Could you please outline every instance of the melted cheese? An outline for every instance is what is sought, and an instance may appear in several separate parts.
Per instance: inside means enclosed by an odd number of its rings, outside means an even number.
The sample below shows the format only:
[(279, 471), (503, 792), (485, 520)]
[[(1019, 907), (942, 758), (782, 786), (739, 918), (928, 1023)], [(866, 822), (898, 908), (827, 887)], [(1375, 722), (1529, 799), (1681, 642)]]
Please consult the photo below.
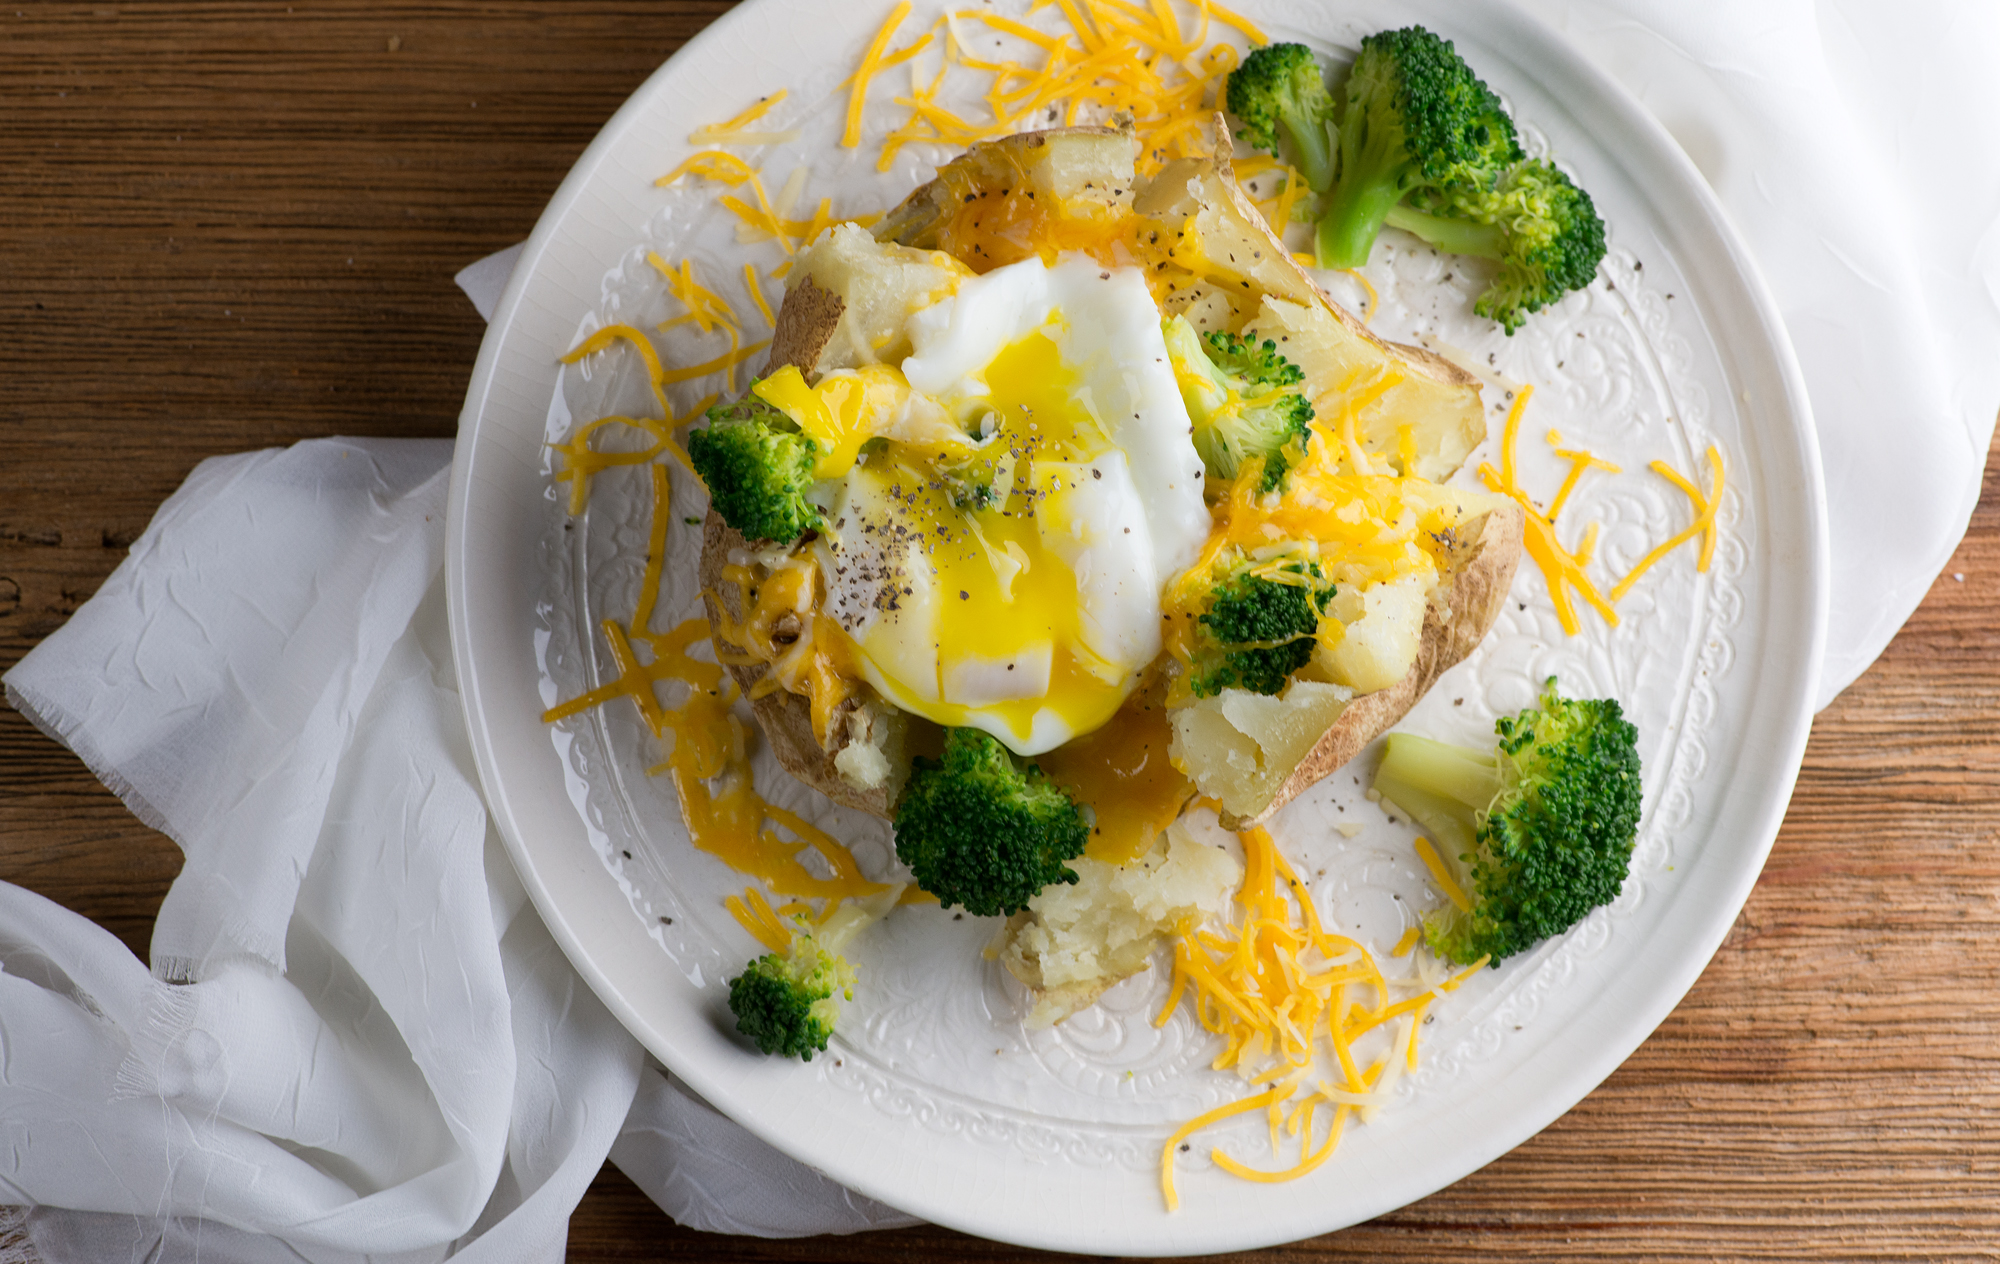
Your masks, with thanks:
[[(637, 418), (614, 415), (598, 418), (581, 427), (567, 442), (549, 445), (563, 465), (553, 476), (557, 482), (570, 482), (569, 514), (581, 514), (587, 502), (590, 478), (602, 470), (614, 466), (644, 464), (663, 452), (671, 455), (692, 473), (692, 464), (671, 430), (701, 415), (717, 398), (713, 394), (701, 400), (687, 417), (675, 419), (664, 388), (668, 376), (648, 338), (630, 325), (615, 324), (596, 331), (560, 360), (568, 365), (622, 341), (640, 356), (654, 398), (663, 415), (663, 419)], [(613, 425), (638, 429), (653, 438), (652, 445), (642, 450), (622, 452), (600, 452), (591, 446), (592, 436)]]
[[(618, 698), (630, 698), (653, 734), (667, 743), (667, 758), (649, 772), (666, 773), (676, 790), (691, 843), (777, 894), (833, 902), (878, 894), (888, 886), (867, 880), (853, 854), (836, 839), (795, 814), (766, 802), (757, 794), (747, 757), (744, 728), (731, 709), (737, 692), (719, 663), (695, 657), (692, 648), (714, 637), (705, 619), (689, 619), (665, 633), (651, 633), (638, 616), (650, 617), (657, 594), (670, 506), (664, 470), (655, 466), (652, 541), (637, 608), (630, 628), (608, 618), (600, 625), (618, 675), (606, 684), (544, 712), (544, 722), (556, 722)], [(656, 688), (664, 680), (685, 685), (686, 698), (678, 707), (663, 707)], [(804, 864), (801, 855), (808, 848), (816, 853), (826, 874)], [(643, 644), (652, 661), (642, 662), (636, 648)]]
[(749, 566), (732, 562), (723, 568), (723, 580), (735, 587), (740, 620), (730, 618), (725, 604), (718, 600), (715, 634), (718, 654), (729, 653), (737, 664), (766, 664), (768, 671), (751, 690), (753, 700), (780, 689), (808, 698), (814, 738), (825, 748), (834, 715), (854, 693), (857, 673), (848, 657), (845, 639), (830, 619), (816, 612), (823, 592), (815, 557), (811, 551), (800, 551), (786, 558), (761, 580)]

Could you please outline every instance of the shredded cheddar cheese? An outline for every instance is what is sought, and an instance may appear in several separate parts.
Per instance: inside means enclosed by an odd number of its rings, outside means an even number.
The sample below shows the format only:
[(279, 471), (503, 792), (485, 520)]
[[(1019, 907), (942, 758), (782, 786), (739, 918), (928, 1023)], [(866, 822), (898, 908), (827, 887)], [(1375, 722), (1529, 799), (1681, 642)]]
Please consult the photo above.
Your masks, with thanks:
[[(886, 135), (877, 165), (885, 171), (905, 144), (929, 142), (958, 148), (1032, 128), (1128, 117), (1144, 144), (1139, 170), (1149, 174), (1171, 159), (1207, 151), (1206, 131), (1226, 75), (1236, 65), (1237, 52), (1227, 44), (1208, 45), (1211, 20), (1234, 28), (1255, 45), (1267, 42), (1261, 29), (1209, 0), (1195, 0), (1196, 30), (1186, 36), (1170, 3), (1154, 0), (1145, 8), (1122, 0), (1053, 0), (1067, 29), (1057, 35), (983, 9), (953, 10), (897, 52), (884, 52), (911, 7), (900, 3), (880, 28), (851, 80), (844, 146), (855, 149), (861, 142), (861, 118), (869, 82), (885, 68), (911, 60), (942, 38), (942, 63), (927, 79), (912, 66), (910, 93), (893, 99), (910, 117)], [(987, 118), (971, 119), (944, 106), (939, 97), (954, 71), (985, 74)], [(992, 59), (975, 54), (970, 28), (978, 25), (1031, 51), (1027, 57)], [(1276, 222), (1287, 222), (1302, 193), (1294, 176), (1277, 196)]]
[[(1295, 210), (1308, 202), (1309, 190), (1298, 170), (1262, 151), (1236, 160), (1233, 165), (1236, 178), (1248, 197), (1265, 217), (1275, 235), (1282, 237), (1293, 218)], [(1267, 183), (1275, 189), (1267, 195), (1259, 183)], [(1316, 266), (1316, 262), (1309, 262), (1307, 266)]]
[(1653, 565), (1681, 544), (1699, 535), (1703, 539), (1696, 567), (1698, 573), (1705, 573), (1711, 564), (1716, 542), (1716, 516), (1724, 489), (1724, 464), (1719, 448), (1712, 444), (1706, 450), (1712, 474), (1710, 491), (1704, 496), (1696, 486), (1663, 461), (1652, 461), (1651, 468), (1679, 488), (1689, 499), (1695, 510), (1695, 519), (1689, 526), (1646, 554), (1612, 590), (1612, 600), (1618, 600)]
[[(1574, 636), (1581, 626), (1569, 595), (1573, 589), (1612, 626), (1618, 626), (1619, 616), (1585, 571), (1588, 553), (1581, 557), (1562, 545), (1555, 532), (1554, 511), (1541, 510), (1520, 486), (1516, 470), (1515, 447), (1522, 416), (1534, 390), (1531, 384), (1522, 384), (1507, 415), (1501, 446), (1501, 467), (1497, 472), (1490, 463), (1481, 462), (1478, 472), (1488, 489), (1512, 497), (1525, 511), (1524, 548), (1541, 570), (1560, 621), (1566, 633)], [(1590, 461), (1574, 463), (1563, 493), (1564, 499)], [(1594, 545), (1594, 533), (1586, 539)]]
[(1471, 903), (1451, 872), (1448, 866), (1429, 839), (1420, 836), (1414, 840), (1414, 848), (1440, 890), (1451, 904), (1461, 912), (1470, 912)]
[(708, 150), (693, 155), (671, 171), (654, 182), (656, 187), (667, 187), (687, 174), (723, 183), (733, 187), (751, 179), (761, 181), (754, 169), (740, 158), (719, 150)]
[(705, 334), (721, 329), (730, 335), (733, 348), (741, 343), (741, 325), (732, 307), (718, 294), (700, 284), (694, 277), (692, 259), (683, 259), (678, 267), (670, 265), (655, 252), (648, 251), (647, 262), (663, 277), (669, 294), (687, 309), (683, 315), (661, 323), (658, 328), (663, 331), (691, 321)]
[[(1571, 467), (1544, 514), (1551, 522), (1555, 521), (1586, 470), (1596, 469), (1611, 473), (1622, 473), (1622, 467), (1605, 460), (1586, 450), (1562, 448), (1560, 434), (1552, 428), (1547, 434), (1547, 441), (1557, 456), (1571, 462)], [(1579, 557), (1587, 560), (1587, 549), (1578, 549)]]
[(745, 262), (744, 267), (745, 285), (754, 303), (767, 326), (775, 329), (776, 319), (763, 293), (762, 284), (757, 275), (754, 264)]
[(880, 70), (883, 53), (896, 30), (911, 11), (911, 0), (900, 0), (869, 45), (859, 66), (852, 77), (846, 124), (841, 144), (850, 149), (859, 147), (861, 139), (862, 115), (870, 82)]
[[(1253, 1168), (1216, 1148), (1210, 1156), (1222, 1169), (1242, 1178), (1268, 1182), (1294, 1179), (1315, 1169), (1331, 1155), (1352, 1112), (1368, 1114), (1388, 1100), (1386, 1090), (1403, 1067), (1414, 1064), (1414, 1031), (1431, 1002), (1485, 966), (1485, 961), (1439, 981), (1387, 979), (1364, 944), (1323, 927), (1311, 896), (1265, 828), (1241, 832), (1246, 874), (1235, 898), (1243, 916), (1225, 935), (1185, 923), (1177, 935), (1169, 997), (1154, 1023), (1162, 1026), (1187, 995), (1196, 1021), (1224, 1041), (1212, 1068), (1237, 1071), (1249, 1085), (1271, 1087), (1188, 1120), (1170, 1135), (1162, 1151), (1160, 1177), (1166, 1206), (1178, 1207), (1173, 1158), (1187, 1137), (1223, 1119), (1263, 1109), (1275, 1155), (1280, 1151), (1279, 1131), (1299, 1138), (1297, 1163), (1275, 1171)], [(1362, 1036), (1403, 1019), (1386, 1048), (1364, 1060), (1355, 1047)], [(1285, 1107), (1328, 1060), (1340, 1078), (1318, 1082), (1304, 1101)], [(1325, 1137), (1315, 1142), (1315, 1110), (1321, 1101), (1334, 1107)], [(1392, 1002), (1392, 989), (1418, 989), (1415, 995)], [(1411, 935), (1397, 949), (1406, 953)]]
[(781, 88), (775, 93), (760, 100), (728, 121), (699, 128), (688, 137), (689, 144), (698, 146), (729, 144), (744, 146), (785, 143), (799, 139), (800, 134), (796, 129), (756, 132), (749, 130), (749, 125), (757, 121), (787, 98), (789, 90)]
[(1362, 323), (1367, 324), (1372, 321), (1380, 305), (1380, 298), (1377, 290), (1365, 275), (1357, 269), (1347, 269), (1344, 273), (1359, 284), (1367, 294), (1366, 310), (1362, 314)]

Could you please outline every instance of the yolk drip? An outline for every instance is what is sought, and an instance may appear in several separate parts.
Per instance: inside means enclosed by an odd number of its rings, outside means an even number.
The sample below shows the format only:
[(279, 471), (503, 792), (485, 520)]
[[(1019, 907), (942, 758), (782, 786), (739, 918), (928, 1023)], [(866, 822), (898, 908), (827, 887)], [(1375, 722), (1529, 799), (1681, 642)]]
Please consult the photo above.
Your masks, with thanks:
[(1135, 698), (1099, 729), (1036, 758), (1044, 774), (1095, 811), (1096, 821), (1085, 855), (1109, 864), (1128, 864), (1145, 854), (1157, 838), (1178, 816), (1195, 791), (1190, 781), (1168, 760), (1171, 726), (1165, 706)]

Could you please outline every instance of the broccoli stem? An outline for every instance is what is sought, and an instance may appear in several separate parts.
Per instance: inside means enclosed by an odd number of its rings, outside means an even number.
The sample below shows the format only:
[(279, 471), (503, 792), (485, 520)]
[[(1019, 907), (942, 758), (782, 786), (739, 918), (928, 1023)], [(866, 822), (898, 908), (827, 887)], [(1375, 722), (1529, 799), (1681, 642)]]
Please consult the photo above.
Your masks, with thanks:
[(1308, 186), (1315, 191), (1325, 191), (1332, 182), (1334, 167), (1334, 149), (1329, 130), (1331, 123), (1320, 123), (1291, 111), (1280, 114), (1279, 124), (1292, 146), (1301, 172)]
[(1392, 209), (1402, 196), (1398, 168), (1393, 167), (1374, 178), (1342, 178), (1332, 191), (1330, 202), (1317, 227), (1316, 244), (1318, 263), (1322, 268), (1355, 269), (1367, 264), (1371, 246)]
[(1389, 782), (1430, 795), (1447, 798), (1476, 811), (1486, 811), (1504, 786), (1496, 758), (1491, 754), (1411, 734), (1393, 732), (1387, 741), (1376, 784), (1387, 795)]
[(1433, 836), (1441, 856), (1458, 871), (1462, 886), (1467, 878), (1463, 859), (1476, 849), (1478, 814), (1486, 811), (1504, 786), (1498, 764), (1491, 754), (1408, 734), (1391, 733), (1373, 785), (1386, 800), (1399, 807)]
[(1448, 253), (1497, 259), (1502, 257), (1504, 236), (1499, 225), (1477, 223), (1467, 220), (1429, 214), (1399, 203), (1390, 209), (1385, 221), (1388, 226), (1403, 230)]

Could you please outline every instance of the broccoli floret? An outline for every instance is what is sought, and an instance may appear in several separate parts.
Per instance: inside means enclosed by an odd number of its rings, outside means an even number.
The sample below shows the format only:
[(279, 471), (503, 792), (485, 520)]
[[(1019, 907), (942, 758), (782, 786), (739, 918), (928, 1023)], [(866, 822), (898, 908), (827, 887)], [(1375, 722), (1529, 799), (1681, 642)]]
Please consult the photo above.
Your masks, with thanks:
[(1252, 458), (1263, 460), (1260, 493), (1278, 488), (1303, 449), (1315, 411), (1300, 389), (1303, 370), (1279, 353), (1273, 340), (1260, 342), (1218, 330), (1199, 336), (1185, 317), (1175, 316), (1162, 324), (1165, 341), (1194, 429), (1193, 441), (1210, 475), (1229, 480)]
[(1023, 765), (996, 738), (974, 728), (948, 729), (941, 761), (917, 757), (895, 815), (895, 840), (898, 857), (910, 868), (918, 885), (946, 906), (960, 905), (975, 915), (1013, 914), (1046, 885), (1078, 882), (1078, 875), (1063, 863), (1081, 854), (1090, 830), (1076, 803), (1034, 765)]
[(1459, 188), (1487, 190), (1523, 156), (1514, 127), (1495, 96), (1445, 40), (1420, 26), (1366, 36), (1346, 83), (1339, 123), (1339, 170), (1317, 230), (1317, 254), (1321, 267), (1350, 269), (1362, 266), (1392, 206), (1430, 192)]
[(738, 1030), (753, 1041), (761, 1051), (810, 1060), (815, 1051), (825, 1050), (839, 1011), (837, 996), (850, 1000), (856, 975), (845, 959), (826, 950), (802, 924), (787, 954), (770, 953), (755, 960), (730, 983), (730, 1006), (737, 1019)]
[(1337, 590), (1331, 583), (1321, 583), (1318, 564), (1292, 565), (1276, 572), (1275, 578), (1242, 570), (1219, 585), (1209, 609), (1200, 616), (1190, 687), (1198, 697), (1210, 697), (1229, 687), (1272, 696), (1282, 691), (1290, 676), (1311, 661), (1320, 617)]
[(757, 957), (730, 984), (729, 1006), (736, 1017), (738, 1030), (766, 1054), (780, 1054), (810, 1061), (815, 1051), (824, 1051), (835, 1024), (841, 999), (851, 1000), (857, 973), (841, 954), (858, 932), (885, 914), (900, 896), (904, 887), (896, 885), (869, 898), (844, 902), (817, 929), (802, 916), (796, 917), (789, 951)]
[(1624, 719), (1616, 700), (1565, 700), (1550, 677), (1538, 706), (1496, 722), (1496, 750), (1472, 750), (1402, 733), (1390, 735), (1373, 787), (1431, 832), (1471, 906), (1467, 911), (1450, 904), (1425, 918), (1425, 940), (1438, 954), (1465, 964), (1487, 957), (1496, 962), (1571, 927), (1593, 909), (1616, 898), (1628, 871), (1641, 809), (1641, 773), (1636, 729)]
[(1501, 272), (1475, 303), (1476, 313), (1500, 322), (1510, 335), (1534, 312), (1591, 283), (1606, 250), (1604, 226), (1589, 195), (1552, 164), (1537, 160), (1516, 165), (1490, 192), (1442, 201), (1436, 214), (1401, 205), (1392, 209), (1386, 221), (1452, 253), (1499, 259)]
[(1241, 135), (1258, 147), (1277, 153), (1280, 132), (1288, 142), (1307, 183), (1315, 192), (1327, 189), (1333, 178), (1333, 151), (1328, 129), (1334, 114), (1334, 101), (1326, 87), (1321, 68), (1312, 52), (1303, 44), (1270, 44), (1251, 51), (1228, 79), (1226, 107), (1244, 124)]
[(707, 411), (708, 428), (690, 433), (687, 446), (689, 458), (708, 489), (713, 507), (730, 526), (749, 539), (788, 543), (823, 524), (818, 509), (804, 498), (812, 483), (818, 445), (781, 410), (754, 396), (747, 396), (736, 403), (712, 407)]

